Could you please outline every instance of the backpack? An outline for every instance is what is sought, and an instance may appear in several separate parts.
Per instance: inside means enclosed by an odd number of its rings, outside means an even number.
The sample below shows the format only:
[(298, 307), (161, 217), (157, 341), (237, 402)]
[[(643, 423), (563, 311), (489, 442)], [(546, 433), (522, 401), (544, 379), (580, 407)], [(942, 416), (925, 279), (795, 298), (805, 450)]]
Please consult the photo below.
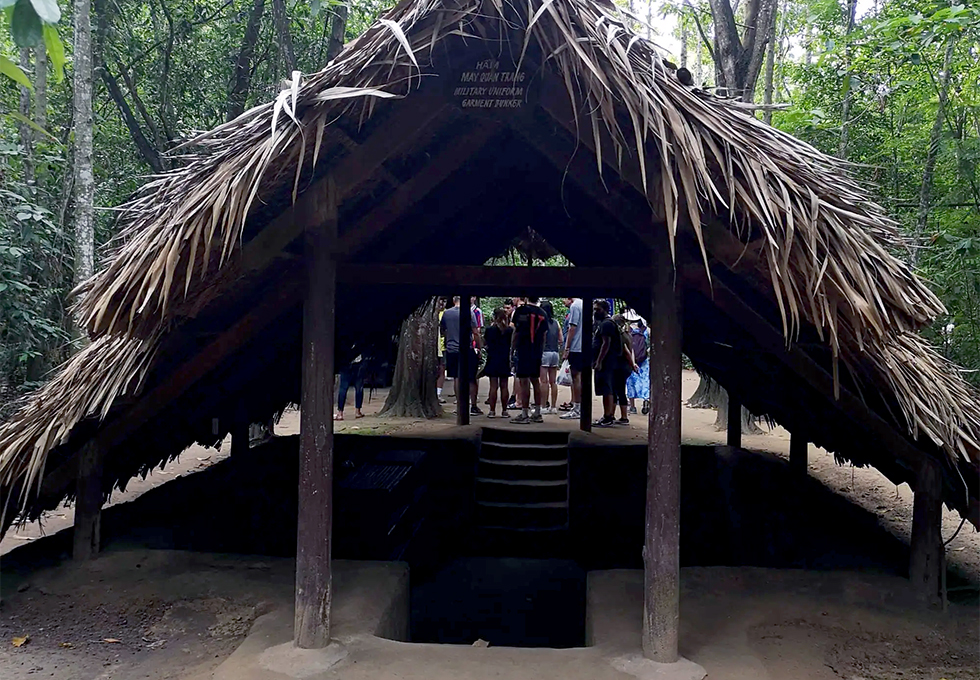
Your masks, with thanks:
[(635, 361), (637, 365), (642, 364), (647, 358), (647, 343), (644, 333), (630, 333), (630, 341)]

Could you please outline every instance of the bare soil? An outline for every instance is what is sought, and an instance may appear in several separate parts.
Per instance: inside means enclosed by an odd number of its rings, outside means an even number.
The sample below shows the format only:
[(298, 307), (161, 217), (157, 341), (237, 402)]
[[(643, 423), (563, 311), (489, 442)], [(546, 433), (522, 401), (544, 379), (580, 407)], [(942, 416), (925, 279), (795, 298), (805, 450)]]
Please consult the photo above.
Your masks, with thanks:
[[(204, 555), (159, 551), (117, 550), (85, 566), (68, 564), (5, 577), (0, 605), (0, 680), (43, 677), (65, 680), (97, 678), (203, 678), (240, 643), (251, 624), (293, 580), (292, 561)], [(772, 611), (740, 638), (752, 653), (768, 660), (765, 668), (787, 670), (773, 675), (739, 671), (721, 675), (738, 680), (772, 677), (801, 678), (980, 680), (977, 606), (974, 595), (980, 586), (980, 535), (967, 523), (951, 541), (961, 521), (958, 514), (944, 512), (944, 528), (950, 566), (961, 578), (954, 586), (966, 594), (971, 610), (954, 604), (954, 616), (939, 617), (910, 608), (904, 625), (869, 629), (861, 624), (875, 613), (855, 605), (812, 617), (781, 618)], [(910, 538), (913, 495), (907, 486), (896, 487), (875, 470), (836, 466), (831, 455), (811, 445), (809, 473), (834, 492), (877, 515), (883, 527), (905, 542)], [(367, 418), (353, 420), (353, 408), (336, 430), (376, 436), (395, 432), (450, 433), (454, 425), (451, 403), (442, 418), (431, 421), (377, 418), (386, 394), (380, 390), (364, 408)], [(178, 476), (192, 474), (228, 456), (230, 447), (227, 441), (217, 450), (191, 447), (174, 463), (128, 485), (126, 492), (114, 494), (109, 504), (124, 503)], [(67, 506), (46, 515), (43, 520), (10, 532), (0, 544), (0, 555), (72, 524), (72, 508)], [(684, 407), (682, 435), (686, 444), (723, 444), (725, 434), (714, 430), (715, 412)], [(743, 447), (788, 457), (789, 433), (778, 427), (763, 434), (743, 436)], [(635, 418), (631, 426), (595, 434), (625, 440), (646, 440), (645, 418)], [(282, 434), (298, 433), (299, 413), (287, 411), (276, 431)], [(688, 371), (683, 380), (685, 399), (697, 386), (697, 375)], [(758, 608), (759, 593), (747, 588), (742, 604)], [(575, 429), (576, 424), (548, 417), (549, 425)], [(13, 645), (14, 638), (30, 637), (20, 648)], [(853, 588), (867, 588), (856, 574)]]

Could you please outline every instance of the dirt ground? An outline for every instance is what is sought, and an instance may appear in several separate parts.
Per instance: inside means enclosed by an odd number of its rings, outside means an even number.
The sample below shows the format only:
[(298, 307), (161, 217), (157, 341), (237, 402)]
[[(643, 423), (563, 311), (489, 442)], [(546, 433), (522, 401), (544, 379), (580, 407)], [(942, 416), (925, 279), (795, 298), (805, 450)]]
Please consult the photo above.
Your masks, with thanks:
[[(64, 680), (162, 678), (202, 678), (235, 649), (253, 621), (293, 577), (291, 561), (119, 549), (82, 568), (71, 564), (7, 578), (1, 583), (4, 602), (0, 603), (0, 680), (42, 677)], [(770, 677), (808, 678), (960, 680), (979, 678), (976, 605), (970, 611), (954, 606), (955, 616), (937, 619), (909, 611), (909, 635), (861, 629), (862, 613), (858, 608), (810, 620), (769, 618), (748, 640), (752, 649), (792, 660), (794, 653), (813, 661), (815, 645), (825, 659), (818, 669), (790, 663), (793, 673)], [(906, 485), (897, 488), (875, 470), (839, 467), (827, 452), (811, 446), (809, 473), (836, 493), (876, 514), (885, 528), (906, 543), (911, 531), (912, 494)], [(365, 406), (365, 418), (337, 423), (337, 430), (375, 436), (396, 432), (437, 432), (454, 428), (451, 404), (442, 418), (432, 421), (378, 419), (385, 393), (380, 390)], [(142, 480), (132, 480), (125, 493), (115, 493), (109, 504), (123, 503), (178, 476), (192, 474), (228, 456), (228, 441), (218, 450), (190, 447), (176, 462)], [(965, 579), (959, 588), (976, 591), (980, 582), (980, 535), (967, 523), (947, 547), (950, 566)], [(72, 524), (72, 507), (63, 507), (38, 522), (8, 533), (0, 545), (0, 554)], [(713, 429), (715, 412), (683, 407), (681, 433), (686, 444), (722, 444), (726, 435)], [(788, 457), (789, 434), (778, 427), (763, 434), (743, 436), (743, 447)], [(645, 418), (634, 418), (633, 425), (595, 435), (645, 441)], [(298, 433), (299, 413), (287, 411), (276, 431), (281, 434)], [(948, 541), (960, 524), (959, 515), (945, 512), (943, 535)], [(683, 383), (685, 399), (697, 386), (697, 374), (686, 372)], [(549, 425), (574, 429), (577, 425), (548, 417)], [(768, 676), (748, 673), (733, 680), (751, 680)], [(16, 639), (30, 636), (22, 646), (13, 646)]]

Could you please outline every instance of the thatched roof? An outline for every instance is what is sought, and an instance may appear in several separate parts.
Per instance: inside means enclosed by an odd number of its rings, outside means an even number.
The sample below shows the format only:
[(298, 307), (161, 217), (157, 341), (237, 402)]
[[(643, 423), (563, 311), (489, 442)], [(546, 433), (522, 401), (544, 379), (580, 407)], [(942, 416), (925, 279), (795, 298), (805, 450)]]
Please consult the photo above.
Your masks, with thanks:
[[(184, 164), (150, 182), (124, 210), (121, 244), (99, 273), (80, 286), (77, 310), (94, 341), (0, 428), (0, 480), (5, 508), (24, 503), (31, 513), (71, 493), (69, 485), (55, 481), (41, 491), (52, 454), (63, 465), (103, 417), (120, 423), (150, 384), (160, 386), (199, 337), (230, 325), (253, 295), (289, 275), (289, 261), (256, 265), (245, 246), (273, 233), (289, 231), (290, 206), (324, 175), (364, 169), (352, 160), (386, 119), (405, 115), (406, 136), (431, 127), (402, 159), (406, 175), (430, 156), (426, 143), (491, 124), (454, 111), (449, 124), (437, 117), (448, 98), (438, 92), (460, 61), (480, 53), (508, 56), (532, 77), (559, 92), (577, 128), (557, 133), (575, 138), (568, 155), (594, 154), (593, 166), (614, 193), (646, 199), (647, 233), (665, 229), (678, 262), (691, 254), (705, 273), (718, 263), (706, 242), (712, 226), (720, 225), (745, 251), (728, 266), (772, 309), (787, 346), (797, 344), (863, 401), (923, 455), (939, 461), (947, 477), (948, 502), (964, 512), (975, 512), (980, 444), (980, 408), (975, 394), (953, 367), (915, 333), (945, 311), (939, 300), (897, 255), (904, 249), (894, 223), (835, 159), (757, 120), (745, 106), (684, 84), (651, 44), (634, 32), (635, 23), (611, 3), (582, 0), (413, 0), (404, 0), (321, 71), (298, 79), (276, 99), (186, 143)], [(734, 369), (721, 367), (713, 349), (692, 339), (691, 357), (744, 387), (744, 402), (780, 420), (792, 419), (786, 403), (799, 410), (813, 406), (798, 375), (773, 384), (783, 393), (770, 400)], [(356, 218), (398, 188), (382, 162), (341, 190), (344, 208)], [(195, 423), (149, 453), (119, 452), (117, 482), (175, 455), (191, 436), (214, 437), (197, 413)], [(815, 426), (813, 438), (846, 459), (888, 467), (891, 453), (862, 451), (865, 442)], [(199, 403), (211, 404), (228, 387), (211, 375), (215, 392)], [(505, 137), (517, 154), (526, 136)], [(281, 408), (285, 388), (265, 406)], [(414, 209), (415, 197), (401, 200), (403, 210)], [(432, 116), (406, 115), (430, 107)], [(506, 245), (488, 244), (489, 255)], [(597, 255), (582, 247), (584, 260)], [(516, 183), (515, 192), (533, 190)]]

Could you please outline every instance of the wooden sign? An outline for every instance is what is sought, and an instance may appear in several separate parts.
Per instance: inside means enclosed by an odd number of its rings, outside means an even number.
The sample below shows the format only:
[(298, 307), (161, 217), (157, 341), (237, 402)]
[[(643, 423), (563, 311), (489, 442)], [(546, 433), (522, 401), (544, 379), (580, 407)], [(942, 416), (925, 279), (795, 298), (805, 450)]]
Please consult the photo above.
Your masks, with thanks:
[(465, 112), (482, 112), (517, 111), (528, 106), (528, 85), (531, 77), (525, 70), (517, 71), (515, 63), (492, 58), (483, 58), (473, 62), (472, 67), (462, 70), (452, 83), (452, 100)]

